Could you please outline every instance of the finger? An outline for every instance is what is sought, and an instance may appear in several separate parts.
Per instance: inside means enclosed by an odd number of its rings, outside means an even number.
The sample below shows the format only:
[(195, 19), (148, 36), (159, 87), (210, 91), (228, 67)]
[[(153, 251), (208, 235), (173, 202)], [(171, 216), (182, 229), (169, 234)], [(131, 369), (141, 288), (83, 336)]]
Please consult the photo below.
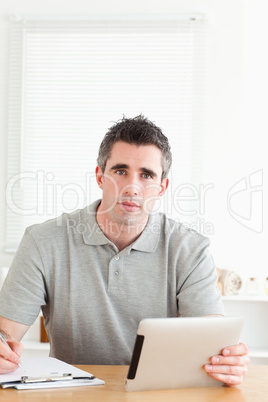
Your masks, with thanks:
[(239, 343), (238, 345), (231, 346), (223, 349), (222, 351), (222, 355), (225, 356), (240, 356), (248, 354), (249, 350), (247, 345), (243, 343)]
[(247, 371), (247, 366), (234, 366), (220, 365), (216, 365), (206, 364), (204, 367), (205, 371), (212, 377), (227, 384), (232, 385), (236, 385), (241, 383), (245, 374)]
[(18, 369), (18, 365), (10, 361), (3, 358), (0, 358), (0, 374), (13, 372), (14, 371)]
[(229, 386), (231, 386), (240, 385), (243, 381), (244, 376), (225, 375), (227, 374), (214, 373), (210, 372), (212, 373), (208, 373), (211, 377), (218, 381), (220, 381)]
[(0, 356), (6, 360), (7, 360), (16, 364), (19, 364), (20, 362), (20, 357), (13, 351), (7, 346), (2, 342), (0, 342)]
[(8, 342), (10, 346), (14, 353), (16, 353), (20, 358), (24, 348), (23, 344), (19, 342), (14, 342), (10, 341)]
[(216, 365), (206, 364), (204, 367), (207, 372), (218, 373), (225, 374), (238, 375), (244, 375), (247, 371), (247, 366), (241, 365), (243, 366), (235, 366), (229, 365), (231, 366), (225, 365)]
[(230, 356), (226, 357), (221, 355), (216, 355), (218, 356), (213, 356), (210, 360), (210, 362), (214, 365), (223, 365), (242, 366), (246, 366), (250, 363), (250, 359), (248, 355), (238, 356)]

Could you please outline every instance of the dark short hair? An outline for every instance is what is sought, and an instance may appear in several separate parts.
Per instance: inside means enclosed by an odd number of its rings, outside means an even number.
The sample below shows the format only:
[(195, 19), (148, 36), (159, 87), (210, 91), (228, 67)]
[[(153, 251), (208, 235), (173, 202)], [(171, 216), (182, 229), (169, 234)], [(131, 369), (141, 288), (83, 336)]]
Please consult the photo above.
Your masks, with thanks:
[(172, 161), (172, 155), (168, 139), (162, 132), (162, 130), (149, 120), (142, 115), (140, 115), (133, 118), (126, 118), (124, 117), (113, 125), (108, 131), (104, 137), (99, 149), (97, 161), (103, 172), (105, 169), (107, 160), (111, 154), (112, 148), (115, 143), (120, 141), (139, 146), (142, 145), (154, 145), (160, 149), (162, 153), (162, 179), (168, 176)]

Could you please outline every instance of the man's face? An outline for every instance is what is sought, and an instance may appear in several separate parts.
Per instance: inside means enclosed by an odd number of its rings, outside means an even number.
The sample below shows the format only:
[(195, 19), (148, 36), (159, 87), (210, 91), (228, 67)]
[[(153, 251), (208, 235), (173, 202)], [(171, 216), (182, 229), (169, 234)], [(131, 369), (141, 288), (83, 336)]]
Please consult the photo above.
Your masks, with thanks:
[(147, 222), (149, 213), (151, 212), (156, 202), (166, 191), (168, 184), (168, 179), (166, 178), (161, 181), (162, 169), (161, 161), (162, 155), (160, 149), (153, 145), (138, 146), (119, 141), (114, 143), (110, 157), (107, 161), (104, 174), (98, 165), (96, 169), (96, 176), (99, 187), (103, 190), (103, 194), (100, 213), (106, 214), (107, 218), (114, 223), (129, 225), (144, 224)]

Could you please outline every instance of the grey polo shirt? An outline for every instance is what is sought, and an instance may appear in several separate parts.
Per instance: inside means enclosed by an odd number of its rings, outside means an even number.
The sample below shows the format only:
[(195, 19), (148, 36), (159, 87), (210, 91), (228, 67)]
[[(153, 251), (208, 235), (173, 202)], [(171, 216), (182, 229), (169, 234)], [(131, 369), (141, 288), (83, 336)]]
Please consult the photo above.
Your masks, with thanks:
[(29, 326), (33, 323), (42, 307), (46, 327), (51, 344), (51, 355), (72, 364), (129, 364), (139, 321), (144, 318), (151, 317), (199, 316), (211, 314), (223, 314), (221, 297), (216, 284), (217, 279), (213, 260), (208, 250), (209, 240), (201, 235), (168, 218), (163, 214), (152, 214), (144, 231), (134, 243), (119, 252), (115, 245), (107, 239), (96, 222), (96, 210), (99, 200), (86, 208), (28, 228), (21, 242), (0, 295), (0, 315)]

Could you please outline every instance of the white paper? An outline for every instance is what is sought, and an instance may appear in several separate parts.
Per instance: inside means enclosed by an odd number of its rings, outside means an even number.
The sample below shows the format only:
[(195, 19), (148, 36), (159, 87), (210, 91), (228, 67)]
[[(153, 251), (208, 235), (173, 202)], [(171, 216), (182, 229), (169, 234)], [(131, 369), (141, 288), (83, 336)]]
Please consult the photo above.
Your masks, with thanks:
[[(38, 358), (24, 359), (21, 363), (23, 369), (19, 367), (16, 371), (8, 374), (0, 374), (0, 383), (3, 388), (11, 387), (15, 387), (18, 389), (32, 389), (64, 387), (69, 387), (91, 385), (100, 385), (104, 384), (104, 381), (97, 378), (91, 379), (92, 374), (54, 358), (48, 357), (43, 358)], [(36, 378), (47, 378), (55, 376), (58, 376), (69, 373), (74, 377), (83, 377), (83, 379), (75, 380), (77, 379), (60, 381), (32, 383), (25, 383), (13, 384), (17, 381), (20, 381), (22, 376), (26, 376)]]

